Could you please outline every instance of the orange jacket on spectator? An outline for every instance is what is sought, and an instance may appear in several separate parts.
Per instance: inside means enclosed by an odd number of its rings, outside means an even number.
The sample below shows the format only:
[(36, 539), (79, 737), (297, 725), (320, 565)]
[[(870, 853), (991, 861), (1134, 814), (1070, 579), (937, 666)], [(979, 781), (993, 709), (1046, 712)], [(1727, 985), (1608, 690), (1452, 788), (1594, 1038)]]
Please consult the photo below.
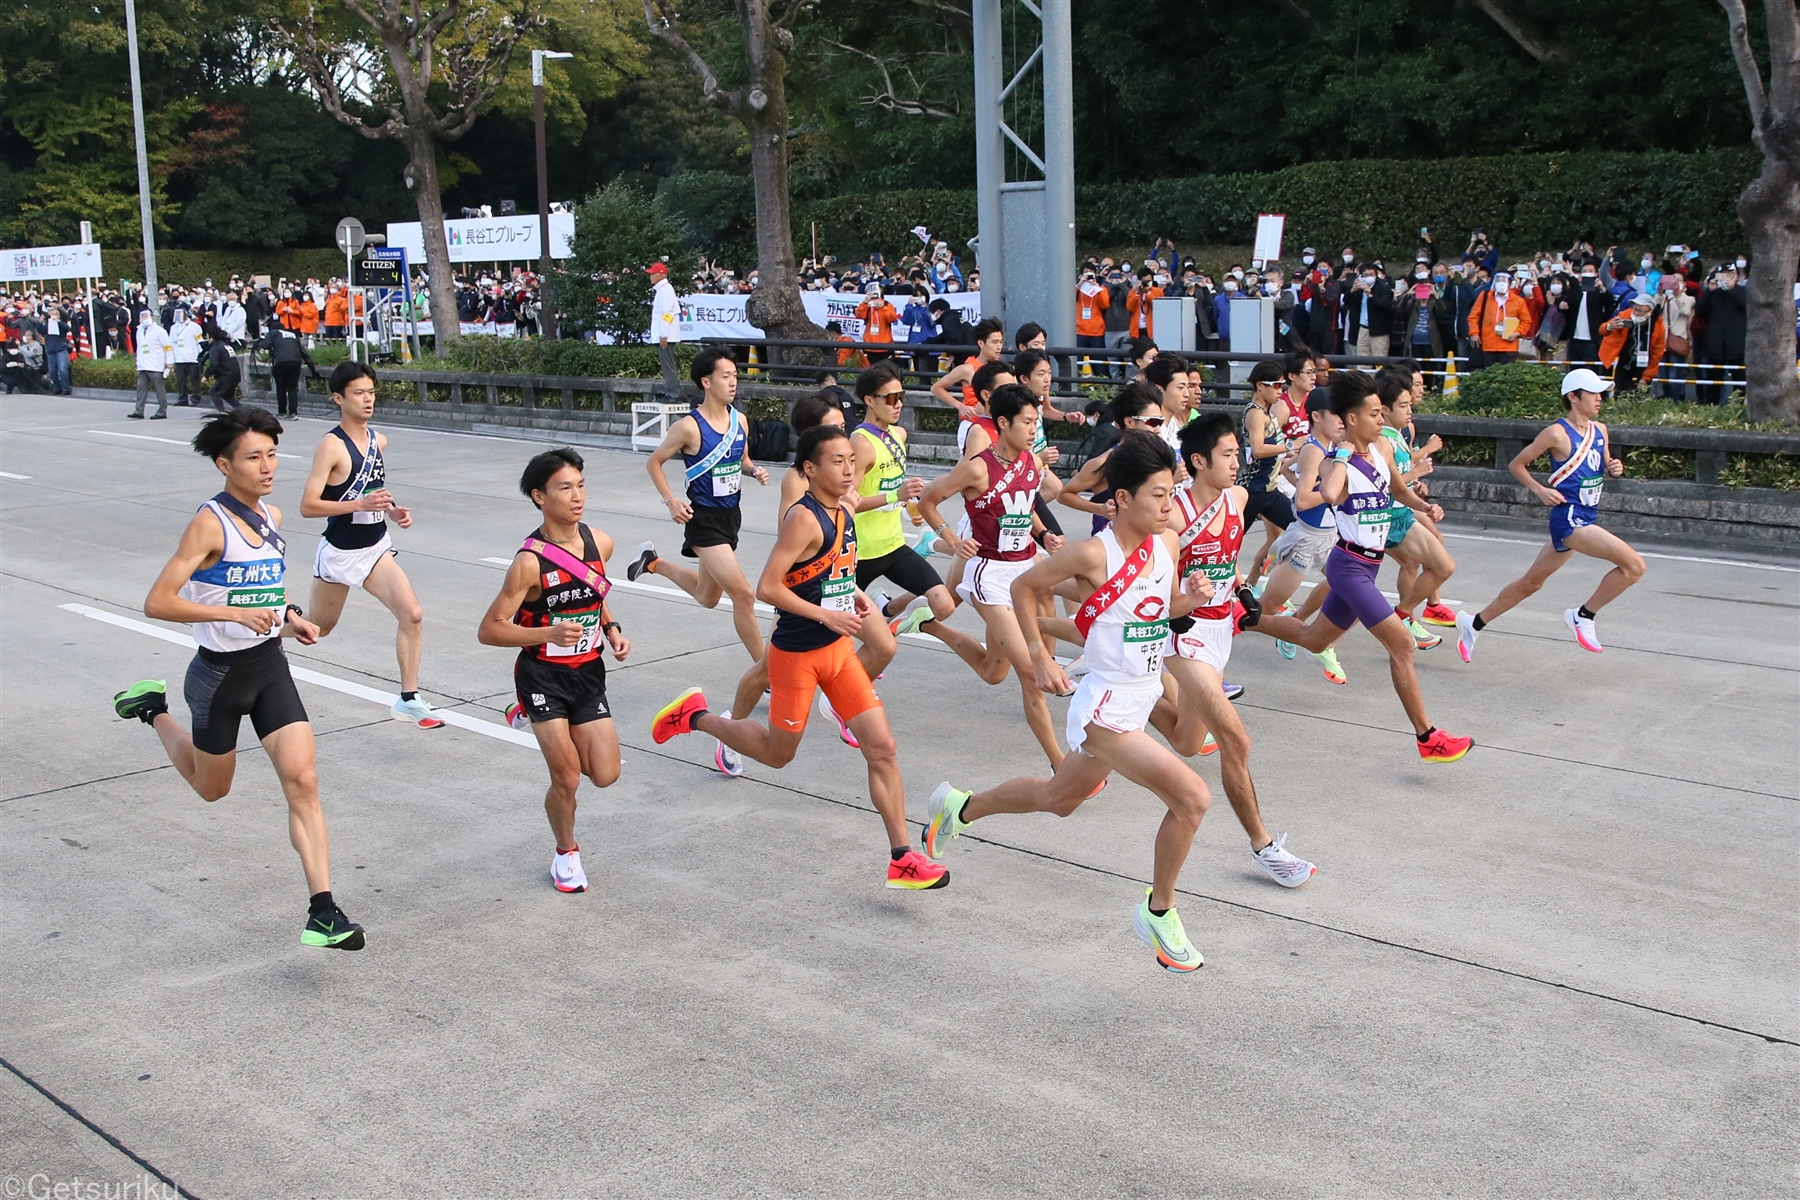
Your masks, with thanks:
[(1110, 303), (1110, 296), (1106, 287), (1099, 287), (1093, 295), (1085, 295), (1078, 287), (1076, 299), (1076, 333), (1081, 336), (1103, 337), (1106, 331), (1104, 314)]
[(1131, 318), (1128, 330), (1131, 336), (1139, 336), (1154, 339), (1154, 326), (1152, 306), (1149, 302), (1164, 295), (1162, 288), (1153, 286), (1144, 292), (1133, 290), (1127, 294), (1126, 305)]
[(862, 341), (892, 343), (892, 328), (899, 315), (895, 307), (884, 299), (878, 299), (872, 302), (865, 302), (857, 306), (854, 314), (865, 323)]
[(299, 329), (301, 333), (308, 335), (316, 335), (319, 329), (320, 321), (320, 315), (319, 308), (309, 297), (301, 302), (299, 308)]
[(1534, 287), (1530, 295), (1522, 297), (1526, 304), (1529, 316), (1528, 325), (1521, 330), (1521, 339), (1531, 339), (1541, 326), (1543, 315), (1547, 308), (1547, 300), (1542, 287)]
[(349, 300), (346, 288), (328, 294), (324, 309), (323, 320), (325, 327), (343, 327), (349, 323)]
[(276, 315), (279, 322), (282, 327), (291, 331), (298, 331), (299, 325), (300, 303), (296, 300), (290, 298), (279, 301), (276, 306)]
[[(1530, 327), (1530, 312), (1524, 300), (1514, 291), (1509, 291), (1503, 306), (1495, 302), (1495, 293), (1490, 289), (1482, 292), (1470, 310), (1467, 325), (1467, 334), (1470, 339), (1478, 341), (1483, 352), (1516, 352)], [(1507, 319), (1516, 321), (1513, 339), (1504, 338), (1497, 327)]]
[[(1632, 335), (1629, 305), (1624, 315), (1610, 319), (1602, 324), (1603, 337), (1597, 355), (1610, 376)], [(1658, 311), (1650, 319), (1649, 350), (1648, 365), (1640, 376), (1643, 381), (1652, 380), (1656, 375), (1666, 350), (1666, 321)]]
[[(840, 367), (852, 367), (858, 369), (866, 368), (868, 364), (863, 352), (852, 347), (838, 350), (837, 357), (837, 362)], [(836, 339), (841, 342), (850, 342), (854, 340), (845, 335), (841, 335)]]

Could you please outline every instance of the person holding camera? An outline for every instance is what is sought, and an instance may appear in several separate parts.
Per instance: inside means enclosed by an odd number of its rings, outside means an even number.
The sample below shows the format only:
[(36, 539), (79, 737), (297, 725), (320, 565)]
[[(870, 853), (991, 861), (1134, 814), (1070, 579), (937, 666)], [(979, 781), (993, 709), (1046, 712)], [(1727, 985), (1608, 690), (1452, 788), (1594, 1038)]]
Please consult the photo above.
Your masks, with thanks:
[(1348, 323), (1345, 342), (1359, 356), (1386, 357), (1390, 347), (1394, 301), (1393, 285), (1378, 270), (1374, 264), (1364, 263), (1348, 285), (1349, 290), (1344, 304)]
[(1512, 273), (1502, 271), (1494, 275), (1492, 285), (1480, 294), (1471, 308), (1466, 327), (1471, 346), (1471, 370), (1478, 370), (1490, 365), (1514, 362), (1517, 358), (1520, 341), (1529, 327), (1529, 311), (1522, 297), (1514, 293)]
[(1605, 371), (1614, 381), (1616, 395), (1655, 379), (1666, 348), (1666, 321), (1657, 310), (1655, 294), (1645, 291), (1637, 294), (1630, 304), (1602, 325), (1604, 335), (1599, 352)]

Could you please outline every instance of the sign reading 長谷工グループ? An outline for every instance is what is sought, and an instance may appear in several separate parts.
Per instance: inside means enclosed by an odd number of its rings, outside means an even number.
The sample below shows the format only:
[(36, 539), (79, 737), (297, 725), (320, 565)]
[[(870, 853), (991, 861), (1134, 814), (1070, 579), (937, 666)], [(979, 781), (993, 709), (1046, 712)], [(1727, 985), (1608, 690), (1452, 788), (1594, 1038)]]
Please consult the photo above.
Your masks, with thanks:
[[(489, 262), (535, 260), (541, 256), (541, 235), (538, 215), (529, 214), (511, 217), (450, 219), (444, 222), (450, 260), (454, 262)], [(389, 223), (386, 238), (386, 246), (405, 248), (409, 263), (425, 263), (426, 257), (422, 228), (419, 222)], [(575, 219), (571, 213), (552, 213), (550, 217), (550, 251), (553, 258), (570, 258)]]
[(95, 243), (74, 245), (0, 250), (0, 281), (6, 282), (93, 278), (102, 277), (101, 247)]

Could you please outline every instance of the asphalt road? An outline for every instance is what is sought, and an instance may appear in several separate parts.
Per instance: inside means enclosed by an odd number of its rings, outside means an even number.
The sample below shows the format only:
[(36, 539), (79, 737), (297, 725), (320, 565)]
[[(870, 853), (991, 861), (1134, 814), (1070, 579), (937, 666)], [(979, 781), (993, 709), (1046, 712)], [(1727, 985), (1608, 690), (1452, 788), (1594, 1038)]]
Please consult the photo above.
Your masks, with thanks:
[[(406, 430), (391, 432), (390, 484), (418, 521), (395, 539), (427, 612), (424, 690), (460, 723), (428, 733), (389, 720), (381, 697), (396, 687), (390, 618), (360, 594), (325, 643), (288, 649), (316, 729), (337, 896), (370, 939), (358, 955), (301, 948), (304, 890), (271, 771), (245, 729), (236, 791), (210, 807), (184, 787), (147, 729), (112, 717), (110, 695), (139, 677), (180, 679), (191, 653), (140, 613), (143, 594), (217, 474), (183, 445), (197, 418), (128, 422), (119, 403), (9, 396), (0, 410), (0, 937), (0, 1188), (8, 1198), (75, 1180), (222, 1196), (1753, 1196), (1795, 1195), (1800, 796), (1796, 776), (1800, 576), (1793, 561), (1749, 562), (1653, 545), (1648, 577), (1601, 617), (1604, 656), (1581, 652), (1560, 623), (1601, 572), (1579, 561), (1483, 637), (1473, 667), (1446, 645), (1419, 656), (1432, 719), (1478, 744), (1460, 764), (1421, 765), (1373, 639), (1353, 630), (1342, 645), (1347, 687), (1247, 634), (1232, 660), (1266, 820), (1320, 871), (1291, 893), (1255, 873), (1210, 759), (1193, 761), (1217, 798), (1183, 876), (1180, 909), (1206, 969), (1168, 975), (1130, 932), (1160, 805), (1122, 780), (1071, 818), (992, 818), (953, 845), (949, 889), (912, 895), (882, 888), (884, 843), (857, 757), (817, 718), (792, 766), (721, 778), (703, 737), (652, 745), (649, 715), (683, 686), (704, 685), (723, 705), (747, 660), (726, 611), (641, 587), (614, 592), (633, 650), (610, 684), (626, 760), (616, 787), (582, 789), (579, 829), (592, 891), (567, 897), (549, 887), (542, 759), (499, 724), (511, 690), (510, 653), (477, 645), (473, 632), (534, 512), (515, 483), (536, 442)], [(974, 787), (1043, 768), (1010, 681), (990, 689), (930, 640), (906, 640), (882, 684), (916, 821), (940, 779)], [(644, 537), (679, 546), (636, 455), (589, 449), (589, 518), (628, 552)], [(1530, 561), (1532, 538), (1456, 536), (1450, 598), (1481, 603)], [(322, 522), (298, 519), (298, 490), (322, 421), (291, 425), (274, 499), (286, 511), (292, 571), (304, 581)], [(774, 538), (773, 492), (750, 487), (743, 558), (755, 574)]]

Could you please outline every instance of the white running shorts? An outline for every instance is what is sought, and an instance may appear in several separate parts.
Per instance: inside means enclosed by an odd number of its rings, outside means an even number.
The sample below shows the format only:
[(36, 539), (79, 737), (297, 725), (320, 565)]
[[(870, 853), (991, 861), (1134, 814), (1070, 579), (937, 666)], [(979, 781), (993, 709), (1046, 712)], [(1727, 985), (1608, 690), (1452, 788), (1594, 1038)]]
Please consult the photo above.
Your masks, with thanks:
[(971, 602), (1011, 608), (1013, 603), (1010, 589), (1014, 580), (1034, 563), (1030, 559), (1014, 562), (978, 558), (969, 560), (964, 568), (963, 576), (957, 587), (958, 593)]
[(1231, 617), (1224, 618), (1195, 619), (1193, 626), (1183, 633), (1172, 633), (1175, 652), (1178, 657), (1208, 664), (1222, 675), (1230, 656), (1233, 634)]
[(1081, 749), (1086, 739), (1088, 725), (1093, 724), (1118, 732), (1130, 732), (1144, 729), (1156, 702), (1164, 693), (1160, 677), (1150, 677), (1140, 684), (1124, 685), (1107, 682), (1091, 672), (1081, 679), (1070, 702), (1065, 733), (1069, 751), (1074, 752)]
[(339, 548), (322, 538), (318, 544), (313, 574), (324, 582), (343, 585), (354, 588), (362, 586), (375, 566), (384, 555), (395, 553), (388, 535), (384, 534), (380, 541), (369, 547), (348, 550)]
[(1271, 551), (1277, 564), (1286, 563), (1301, 574), (1303, 579), (1316, 582), (1323, 579), (1323, 568), (1337, 537), (1335, 526), (1316, 528), (1297, 518), (1278, 538)]

